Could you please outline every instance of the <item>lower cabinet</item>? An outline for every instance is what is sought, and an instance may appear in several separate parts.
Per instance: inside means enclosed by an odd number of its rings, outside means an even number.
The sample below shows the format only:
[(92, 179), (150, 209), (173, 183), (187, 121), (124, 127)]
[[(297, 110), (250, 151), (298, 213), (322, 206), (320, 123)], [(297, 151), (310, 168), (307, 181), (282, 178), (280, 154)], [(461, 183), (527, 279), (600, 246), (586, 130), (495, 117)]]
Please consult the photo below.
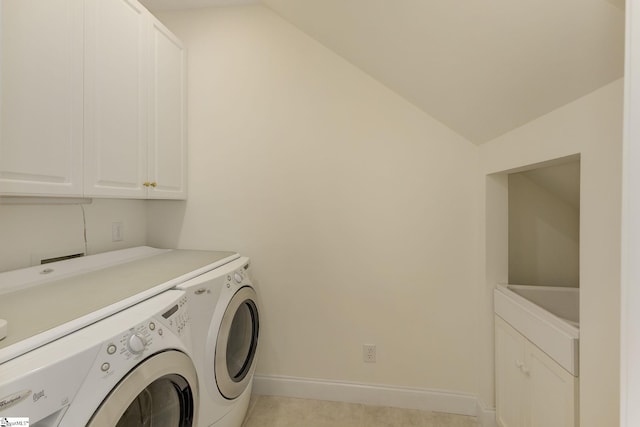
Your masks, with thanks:
[(497, 315), (495, 321), (496, 404), (496, 419), (499, 427), (578, 427), (578, 391), (579, 379), (567, 371)]

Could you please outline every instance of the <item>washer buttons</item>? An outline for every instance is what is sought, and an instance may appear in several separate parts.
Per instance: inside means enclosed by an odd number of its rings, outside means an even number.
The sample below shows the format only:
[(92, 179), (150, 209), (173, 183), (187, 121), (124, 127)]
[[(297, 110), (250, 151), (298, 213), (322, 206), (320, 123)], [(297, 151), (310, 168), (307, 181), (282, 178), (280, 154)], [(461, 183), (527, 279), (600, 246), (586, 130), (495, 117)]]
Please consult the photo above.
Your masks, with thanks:
[(101, 365), (101, 369), (103, 372), (107, 372), (110, 368), (110, 364), (106, 362)]
[(237, 272), (234, 275), (234, 279), (238, 284), (242, 282), (243, 278), (241, 274)]
[(153, 331), (154, 329), (155, 331), (156, 326), (154, 322), (150, 322), (149, 325), (149, 329)]
[(114, 344), (110, 344), (107, 348), (107, 353), (110, 355), (114, 354), (116, 352), (117, 348)]

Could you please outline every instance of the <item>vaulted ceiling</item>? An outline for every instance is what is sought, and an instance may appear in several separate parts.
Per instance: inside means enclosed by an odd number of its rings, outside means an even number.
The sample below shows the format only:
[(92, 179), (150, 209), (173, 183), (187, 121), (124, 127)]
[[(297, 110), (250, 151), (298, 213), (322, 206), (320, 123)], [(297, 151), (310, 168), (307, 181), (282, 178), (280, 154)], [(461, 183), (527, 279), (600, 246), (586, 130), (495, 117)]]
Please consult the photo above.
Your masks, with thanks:
[[(475, 143), (483, 143), (591, 92), (623, 76), (624, 52), (624, 0), (483, 0), (479, 1), (459, 0), (261, 0), (263, 4), (320, 42), (458, 133)], [(152, 10), (217, 5), (257, 3), (251, 0), (142, 0)]]

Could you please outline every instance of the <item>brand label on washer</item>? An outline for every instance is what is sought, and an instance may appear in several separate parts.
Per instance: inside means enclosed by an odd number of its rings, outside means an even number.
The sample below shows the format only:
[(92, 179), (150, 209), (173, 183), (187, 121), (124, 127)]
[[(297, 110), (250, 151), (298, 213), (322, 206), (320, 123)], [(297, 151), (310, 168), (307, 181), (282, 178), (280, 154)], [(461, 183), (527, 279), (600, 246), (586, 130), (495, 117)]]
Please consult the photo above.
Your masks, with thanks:
[[(32, 391), (30, 390), (23, 390), (18, 392), (11, 395), (0, 398), (0, 412), (8, 408), (17, 404), (28, 397)], [(1, 427), (5, 426), (0, 426)]]

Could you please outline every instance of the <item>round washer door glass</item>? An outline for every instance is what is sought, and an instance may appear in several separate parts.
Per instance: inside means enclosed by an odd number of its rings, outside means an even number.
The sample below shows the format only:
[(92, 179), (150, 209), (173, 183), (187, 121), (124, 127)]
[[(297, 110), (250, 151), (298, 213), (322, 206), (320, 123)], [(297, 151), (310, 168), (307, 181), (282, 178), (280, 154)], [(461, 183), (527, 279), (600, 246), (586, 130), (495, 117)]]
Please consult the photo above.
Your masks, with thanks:
[(257, 348), (259, 329), (259, 315), (257, 307), (255, 291), (250, 287), (243, 287), (233, 296), (228, 305), (222, 320), (216, 344), (215, 363), (215, 372), (217, 385), (222, 395), (228, 399), (233, 399), (237, 397), (244, 391), (251, 380), (250, 373), (255, 363), (255, 356)]
[(158, 379), (142, 390), (125, 411), (117, 423), (115, 427), (136, 427), (140, 426), (169, 427), (175, 427), (190, 426), (189, 417), (191, 401), (191, 393), (187, 383), (182, 377), (175, 375), (170, 375)]
[(136, 427), (140, 426), (167, 427), (191, 427), (196, 417), (199, 399), (196, 370), (188, 356), (178, 351), (172, 350), (155, 354), (138, 365), (111, 391), (94, 414), (87, 427)]

